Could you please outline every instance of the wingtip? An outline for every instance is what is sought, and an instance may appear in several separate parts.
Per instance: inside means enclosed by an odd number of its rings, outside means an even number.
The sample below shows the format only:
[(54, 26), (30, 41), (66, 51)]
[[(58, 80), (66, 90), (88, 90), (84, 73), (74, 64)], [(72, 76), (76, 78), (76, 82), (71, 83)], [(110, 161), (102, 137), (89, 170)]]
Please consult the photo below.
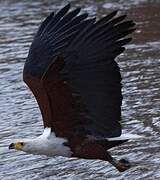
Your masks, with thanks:
[(55, 13), (56, 12), (52, 11), (49, 16), (54, 16)]
[(76, 8), (76, 11), (79, 13), (81, 11), (81, 7), (77, 7), (79, 8)]
[(68, 2), (65, 7), (68, 8), (66, 7), (70, 8), (71, 6), (71, 2)]
[(137, 28), (135, 27), (130, 29), (130, 33), (134, 32)]
[[(133, 20), (132, 22), (132, 26), (135, 27), (136, 26), (136, 24)], [(135, 28), (135, 29), (136, 29), (137, 28)]]
[(122, 17), (121, 18), (123, 21), (127, 16), (127, 14), (125, 14), (118, 17)]
[(91, 17), (91, 21), (95, 22), (96, 21), (96, 17), (93, 17), (92, 19)]
[(114, 10), (111, 14), (114, 16), (116, 16), (119, 11), (117, 8), (116, 10)]
[(67, 12), (67, 10), (68, 12), (71, 6), (71, 3), (70, 2), (66, 4), (61, 10), (63, 10)]
[(87, 14), (89, 13), (84, 13), (80, 15), (83, 16), (85, 20), (89, 15)]
[(132, 41), (133, 38), (131, 37), (124, 39), (126, 40), (126, 44), (127, 44)]

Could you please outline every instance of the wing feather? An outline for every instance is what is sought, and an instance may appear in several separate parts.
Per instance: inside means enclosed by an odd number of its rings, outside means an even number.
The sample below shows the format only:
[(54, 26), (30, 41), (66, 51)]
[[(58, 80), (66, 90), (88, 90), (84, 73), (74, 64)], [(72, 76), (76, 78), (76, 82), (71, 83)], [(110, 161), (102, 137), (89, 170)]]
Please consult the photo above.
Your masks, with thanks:
[(68, 12), (70, 8), (70, 4), (68, 4), (64, 7), (52, 18), (44, 29), (42, 33), (41, 32), (41, 36), (43, 36), (43, 34), (50, 31), (50, 29), (51, 29), (56, 26), (60, 19)]
[(124, 46), (131, 41), (131, 38), (124, 38), (135, 30), (133, 21), (124, 21), (126, 15), (115, 17), (118, 11), (115, 11), (104, 17), (97, 22), (95, 18), (87, 19), (88, 13), (80, 14), (80, 8), (78, 8), (69, 12), (70, 4), (68, 4), (56, 14), (51, 13), (41, 25), (34, 39), (30, 49), (29, 54), (24, 67), (24, 80), (29, 86), (36, 98), (41, 110), (45, 127), (51, 127), (54, 132), (59, 136), (64, 136), (70, 138), (74, 135), (93, 135), (97, 137), (109, 137), (120, 136), (121, 132), (121, 127), (120, 123), (121, 119), (121, 105), (122, 101), (121, 84), (121, 78), (119, 66), (114, 59), (116, 57), (125, 50)]

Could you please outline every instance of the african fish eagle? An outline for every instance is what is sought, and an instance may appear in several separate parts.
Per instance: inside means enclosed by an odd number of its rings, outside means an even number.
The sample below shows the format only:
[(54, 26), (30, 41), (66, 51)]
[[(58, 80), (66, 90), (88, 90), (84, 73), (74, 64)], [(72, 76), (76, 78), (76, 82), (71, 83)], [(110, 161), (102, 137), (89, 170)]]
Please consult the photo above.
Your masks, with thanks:
[[(112, 157), (107, 150), (122, 143), (127, 141), (130, 137), (121, 134), (121, 105), (122, 101), (121, 84), (121, 78), (119, 66), (114, 59), (125, 50), (124, 46), (131, 41), (131, 38), (124, 38), (135, 30), (135, 23), (130, 20), (124, 20), (127, 15), (116, 16), (117, 11), (115, 11), (97, 21), (96, 18), (89, 18), (87, 13), (80, 13), (80, 7), (70, 11), (70, 4), (68, 4), (56, 14), (52, 13), (44, 20), (34, 38), (30, 48), (29, 53), (24, 66), (23, 77), (24, 81), (29, 87), (33, 93), (37, 101), (43, 117), (44, 131), (42, 135), (34, 139), (23, 140), (14, 142), (9, 145), (10, 149), (22, 150), (28, 153), (37, 154), (43, 154), (49, 156), (56, 156), (75, 157), (87, 159), (98, 159), (108, 161), (120, 171), (124, 171), (130, 167), (129, 163), (126, 159), (117, 160)], [(138, 136), (131, 135), (133, 138)]]

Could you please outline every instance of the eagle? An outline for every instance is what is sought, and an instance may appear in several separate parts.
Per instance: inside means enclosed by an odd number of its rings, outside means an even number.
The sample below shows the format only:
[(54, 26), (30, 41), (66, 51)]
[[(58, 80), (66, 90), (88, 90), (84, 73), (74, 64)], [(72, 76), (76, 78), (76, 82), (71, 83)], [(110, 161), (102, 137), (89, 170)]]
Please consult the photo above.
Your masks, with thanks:
[(130, 168), (130, 164), (127, 160), (123, 159), (118, 160), (111, 156), (108, 149), (119, 145), (127, 141), (131, 138), (139, 138), (139, 135), (127, 134), (121, 133), (121, 119), (122, 89), (120, 69), (118, 64), (114, 59), (125, 50), (125, 45), (133, 39), (127, 36), (135, 30), (135, 23), (131, 20), (125, 20), (126, 15), (118, 15), (116, 10), (98, 20), (94, 17), (88, 17), (88, 13), (80, 13), (81, 8), (71, 9), (70, 2), (56, 13), (53, 12), (43, 21), (34, 37), (24, 66), (23, 75), (24, 81), (33, 93), (37, 101), (43, 118), (44, 132), (38, 137), (30, 139), (24, 139), (13, 142), (9, 145), (9, 149), (14, 149), (23, 151), (28, 153), (52, 156), (62, 156), (70, 158), (74, 157), (88, 159), (96, 159), (108, 161), (121, 172)]

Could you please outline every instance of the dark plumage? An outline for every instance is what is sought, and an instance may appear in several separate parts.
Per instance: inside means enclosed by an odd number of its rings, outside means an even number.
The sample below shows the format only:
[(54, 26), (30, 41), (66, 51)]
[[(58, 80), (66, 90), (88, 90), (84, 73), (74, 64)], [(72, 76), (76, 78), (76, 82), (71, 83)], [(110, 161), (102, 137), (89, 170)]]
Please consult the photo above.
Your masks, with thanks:
[(120, 144), (127, 140), (108, 141), (106, 138), (121, 136), (121, 105), (122, 101), (120, 68), (114, 59), (125, 50), (124, 46), (131, 41), (131, 38), (124, 38), (135, 30), (133, 21), (124, 21), (126, 15), (116, 17), (117, 11), (111, 13), (98, 21), (94, 18), (88, 18), (88, 13), (80, 14), (80, 8), (68, 12), (70, 8), (70, 4), (68, 4), (57, 13), (51, 13), (43, 22), (33, 40), (24, 68), (24, 80), (34, 94), (36, 98), (42, 113), (44, 123), (44, 127), (51, 127), (52, 131), (59, 137), (67, 138), (68, 142), (64, 145), (71, 147), (74, 156), (85, 158), (108, 160), (121, 171), (128, 169), (128, 164), (121, 161), (116, 161), (110, 156), (106, 150), (112, 147)]

